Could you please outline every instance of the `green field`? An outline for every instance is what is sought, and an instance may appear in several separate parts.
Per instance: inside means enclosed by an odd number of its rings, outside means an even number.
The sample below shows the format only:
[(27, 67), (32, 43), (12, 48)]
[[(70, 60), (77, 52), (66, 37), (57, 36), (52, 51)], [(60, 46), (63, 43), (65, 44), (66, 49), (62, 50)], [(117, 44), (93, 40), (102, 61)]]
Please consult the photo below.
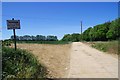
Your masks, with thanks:
[(17, 41), (17, 43), (31, 43), (44, 44), (69, 44), (71, 42), (65, 41)]
[[(16, 43), (22, 43), (35, 44), (50, 44), (57, 45), (70, 44), (72, 42), (70, 41), (16, 41)], [(10, 46), (12, 45), (10, 44), (15, 42), (12, 40), (4, 40), (6, 41), (2, 41), (2, 46)]]

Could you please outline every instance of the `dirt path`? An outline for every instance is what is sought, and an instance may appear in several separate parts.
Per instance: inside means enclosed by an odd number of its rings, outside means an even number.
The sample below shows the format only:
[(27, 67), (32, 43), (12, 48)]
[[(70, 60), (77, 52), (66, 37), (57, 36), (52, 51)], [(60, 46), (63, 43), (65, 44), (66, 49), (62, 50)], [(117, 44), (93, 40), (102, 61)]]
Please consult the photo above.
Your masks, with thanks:
[(112, 56), (99, 51), (93, 48), (89, 47), (89, 46), (84, 44), (80, 42), (75, 42), (73, 43), (72, 44), (71, 54), (70, 57), (71, 55), (70, 60), (70, 68), (68, 76), (68, 78), (118, 78), (118, 59), (113, 57)]

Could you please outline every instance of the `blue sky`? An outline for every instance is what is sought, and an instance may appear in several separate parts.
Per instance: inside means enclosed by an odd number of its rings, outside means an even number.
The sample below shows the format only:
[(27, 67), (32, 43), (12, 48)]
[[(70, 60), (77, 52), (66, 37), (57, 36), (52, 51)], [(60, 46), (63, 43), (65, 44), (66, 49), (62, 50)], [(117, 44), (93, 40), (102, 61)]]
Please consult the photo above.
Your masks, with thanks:
[(17, 30), (16, 31), (16, 35), (20, 35), (18, 36), (25, 35), (38, 35), (36, 34), (42, 35), (46, 35), (44, 36), (50, 35), (54, 35), (58, 36), (58, 39), (61, 39), (64, 35), (65, 34), (80, 33), (80, 22), (82, 19), (83, 23), (83, 30), (87, 29), (88, 27), (92, 27), (98, 24), (99, 24), (116, 19), (118, 16), (118, 7), (117, 2), (3, 2), (2, 5), (2, 39), (5, 39), (10, 38), (11, 35), (13, 35), (13, 31), (11, 30), (7, 30), (6, 21), (7, 20), (9, 20), (13, 18), (18, 19), (21, 21), (21, 29)]

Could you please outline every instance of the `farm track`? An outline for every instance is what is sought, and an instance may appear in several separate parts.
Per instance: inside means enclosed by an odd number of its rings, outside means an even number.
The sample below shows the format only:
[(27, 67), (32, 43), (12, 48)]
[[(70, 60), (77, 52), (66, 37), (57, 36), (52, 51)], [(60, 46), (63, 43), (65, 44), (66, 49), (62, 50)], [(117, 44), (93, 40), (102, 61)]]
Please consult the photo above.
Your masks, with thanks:
[(118, 59), (108, 54), (106, 54), (93, 48), (89, 47), (89, 46), (84, 44), (80, 42), (76, 42), (72, 43), (71, 55), (70, 60), (70, 70), (68, 76), (68, 78), (118, 78)]

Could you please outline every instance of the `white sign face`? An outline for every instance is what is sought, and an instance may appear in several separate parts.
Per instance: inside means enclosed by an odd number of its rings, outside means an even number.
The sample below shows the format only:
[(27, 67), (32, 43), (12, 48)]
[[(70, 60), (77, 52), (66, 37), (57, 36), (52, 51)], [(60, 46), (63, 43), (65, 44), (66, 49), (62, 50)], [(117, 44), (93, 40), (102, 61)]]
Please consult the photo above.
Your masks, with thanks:
[(7, 29), (20, 29), (20, 20), (7, 20)]

